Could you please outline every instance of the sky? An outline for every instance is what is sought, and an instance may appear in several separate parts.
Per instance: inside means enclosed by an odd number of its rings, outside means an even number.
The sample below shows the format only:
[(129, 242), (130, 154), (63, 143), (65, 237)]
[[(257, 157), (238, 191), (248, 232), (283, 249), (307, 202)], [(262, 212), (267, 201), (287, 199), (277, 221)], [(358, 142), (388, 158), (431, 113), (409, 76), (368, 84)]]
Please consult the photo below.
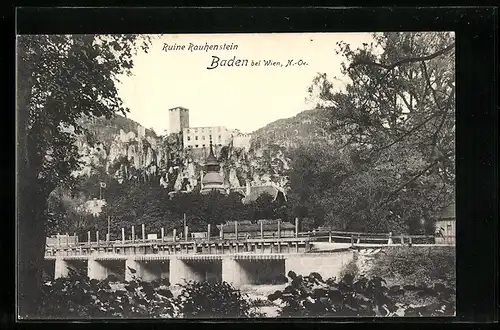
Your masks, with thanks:
[[(134, 65), (131, 77), (121, 77), (118, 88), (119, 94), (131, 112), (126, 115), (147, 128), (153, 128), (157, 134), (164, 134), (168, 127), (168, 109), (179, 106), (189, 108), (190, 127), (211, 126), (223, 126), (249, 133), (278, 119), (292, 117), (300, 112), (314, 107), (314, 102), (307, 101), (307, 90), (317, 73), (326, 73), (330, 78), (337, 77), (341, 80), (335, 80), (335, 88), (340, 88), (348, 80), (340, 74), (340, 65), (343, 60), (342, 56), (335, 53), (337, 41), (343, 41), (349, 43), (353, 49), (373, 41), (370, 33), (274, 33), (269, 34), (183, 34), (158, 36), (154, 41), (148, 53), (140, 52), (134, 57)], [(213, 56), (218, 56), (219, 61), (233, 59), (248, 60), (247, 66), (219, 66), (213, 69), (206, 69), (212, 65)], [(189, 44), (197, 45), (214, 44), (237, 45), (237, 49), (227, 50), (189, 50)], [(185, 46), (184, 50), (163, 50), (165, 44), (170, 45)], [(283, 66), (264, 66), (264, 59), (280, 62)], [(260, 60), (260, 66), (251, 66), (251, 62)], [(286, 67), (288, 60), (292, 60), (295, 65)], [(308, 63), (300, 66), (299, 60)]]

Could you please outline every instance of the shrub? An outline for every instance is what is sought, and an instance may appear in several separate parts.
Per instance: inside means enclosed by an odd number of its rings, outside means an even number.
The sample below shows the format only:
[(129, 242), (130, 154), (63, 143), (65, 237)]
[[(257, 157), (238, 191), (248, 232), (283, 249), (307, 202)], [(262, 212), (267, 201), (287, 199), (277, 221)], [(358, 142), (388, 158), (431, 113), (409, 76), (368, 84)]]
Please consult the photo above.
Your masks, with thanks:
[(430, 248), (424, 248), (399, 249), (388, 249), (378, 256), (374, 261), (373, 265), (369, 271), (369, 275), (378, 275), (388, 279), (394, 279), (405, 284), (414, 283), (422, 283), (439, 282), (451, 287), (455, 287), (456, 281), (455, 271), (456, 257), (454, 249)]
[(347, 264), (343, 266), (340, 272), (340, 276), (341, 278), (348, 274), (350, 274), (354, 276), (357, 276), (359, 273), (359, 269), (357, 265), (357, 260), (358, 258), (356, 254), (355, 254), (352, 260), (350, 260)]
[(251, 305), (254, 307), (258, 308), (263, 307), (275, 306), (276, 305), (272, 302), (268, 300), (265, 300), (260, 298), (256, 298), (251, 301)]
[(196, 282), (190, 281), (180, 286), (182, 290), (175, 303), (180, 306), (182, 314), (186, 318), (202, 318), (225, 317), (234, 317), (247, 318), (264, 316), (257, 311), (256, 306), (244, 295), (238, 290), (234, 288), (227, 282), (217, 282), (215, 283), (206, 281), (202, 282)]
[(43, 285), (43, 300), (39, 310), (40, 316), (50, 318), (135, 318), (142, 317), (146, 318), (173, 317), (178, 316), (178, 309), (175, 305), (172, 293), (168, 288), (168, 283), (164, 281), (159, 281), (152, 283), (145, 282), (135, 279), (128, 282), (122, 282), (123, 290), (112, 289), (110, 285), (111, 277), (103, 281), (91, 280), (86, 276), (70, 271), (69, 277), (56, 279)]
[[(288, 275), (292, 281), (283, 291), (276, 291), (267, 298), (272, 301), (280, 300), (285, 304), (279, 314), (286, 317), (293, 316), (342, 316), (346, 317), (377, 316), (450, 316), (455, 314), (455, 306), (454, 291), (441, 284), (437, 284), (432, 287), (424, 286), (393, 286), (389, 288), (385, 286), (386, 282), (380, 277), (374, 277), (370, 279), (360, 276), (356, 281), (354, 275), (346, 274), (339, 282), (334, 278), (323, 280), (320, 274), (314, 272), (307, 276), (298, 276), (291, 270)], [(408, 293), (421, 297), (432, 297), (434, 301), (424, 306), (414, 306), (401, 302), (399, 298)]]
[[(139, 280), (133, 276), (131, 281), (116, 282), (111, 275), (106, 280), (100, 281), (94, 279), (90, 280), (86, 275), (70, 270), (69, 276), (45, 283), (43, 287), (44, 298), (39, 310), (39, 316), (46, 318), (161, 318), (186, 317), (190, 318), (197, 317), (201, 318), (214, 317), (258, 317), (263, 315), (258, 312), (259, 302), (252, 301), (229, 284), (225, 282), (221, 283), (203, 282), (198, 283), (188, 282), (181, 286), (182, 290), (179, 296), (175, 299), (169, 288), (170, 283), (165, 279), (149, 282)], [(129, 268), (132, 274), (136, 272), (133, 268)], [(266, 302), (260, 302), (261, 306)]]

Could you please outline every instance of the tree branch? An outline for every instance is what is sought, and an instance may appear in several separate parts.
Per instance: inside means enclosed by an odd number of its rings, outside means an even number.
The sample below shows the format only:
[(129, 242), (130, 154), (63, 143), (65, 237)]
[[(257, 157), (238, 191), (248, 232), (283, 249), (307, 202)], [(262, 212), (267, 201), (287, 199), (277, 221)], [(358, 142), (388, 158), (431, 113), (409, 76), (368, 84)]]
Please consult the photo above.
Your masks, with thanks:
[(385, 204), (396, 194), (400, 191), (406, 186), (414, 181), (424, 174), (438, 163), (439, 162), (435, 161), (434, 162), (430, 164), (418, 173), (408, 181), (398, 187), (395, 191), (391, 192), (385, 200), (378, 205), (377, 209), (381, 207)]
[[(378, 205), (377, 209), (381, 207), (389, 201), (391, 197), (392, 197), (400, 191), (406, 186), (414, 181), (423, 175), (429, 170), (433, 168), (434, 166), (439, 164), (439, 160), (436, 160), (427, 166), (408, 181), (398, 187), (395, 191), (391, 192), (385, 200)], [(450, 156), (450, 154), (446, 154), (442, 156), (445, 158), (449, 156)]]
[(363, 65), (368, 65), (377, 66), (385, 69), (389, 71), (401, 65), (409, 63), (427, 61), (444, 54), (448, 52), (455, 47), (455, 43), (453, 43), (448, 46), (432, 54), (425, 56), (415, 57), (411, 57), (405, 58), (388, 65), (387, 64), (379, 63), (371, 61), (360, 60), (352, 63), (349, 67), (349, 69), (355, 68), (356, 66)]
[(422, 121), (422, 122), (415, 126), (400, 137), (394, 141), (386, 145), (376, 149), (373, 151), (376, 152), (388, 148), (397, 143), (401, 141), (408, 136), (417, 130), (439, 114), (440, 113), (434, 113), (426, 119)]
[[(432, 87), (430, 79), (425, 62), (422, 62), (422, 65), (424, 76), (426, 80), (428, 87), (431, 91), (434, 101), (440, 113), (442, 113), (442, 118), (434, 134), (433, 133), (432, 144), (434, 146), (436, 146), (439, 133), (441, 130), (445, 122), (447, 116), (448, 108), (449, 103), (448, 105), (447, 103), (446, 109), (443, 109), (439, 104), (437, 97), (436, 90)], [(451, 102), (451, 96), (450, 94), (449, 102)]]

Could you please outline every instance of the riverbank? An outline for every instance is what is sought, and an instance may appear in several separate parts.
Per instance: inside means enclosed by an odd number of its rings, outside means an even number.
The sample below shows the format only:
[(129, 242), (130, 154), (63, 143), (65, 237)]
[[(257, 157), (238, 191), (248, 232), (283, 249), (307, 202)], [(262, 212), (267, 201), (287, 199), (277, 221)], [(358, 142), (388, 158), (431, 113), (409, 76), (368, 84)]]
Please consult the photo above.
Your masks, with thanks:
[(371, 254), (359, 254), (356, 263), (358, 270), (358, 275), (364, 275), (369, 277), (378, 276), (386, 279), (389, 285), (402, 285), (409, 284), (418, 285), (422, 283), (441, 283), (454, 288), (456, 285), (456, 251), (455, 247), (450, 246), (448, 247), (393, 247), (383, 249)]
[(285, 283), (284, 284), (270, 285), (249, 285), (243, 286), (239, 289), (242, 293), (247, 295), (249, 299), (250, 299), (256, 303), (258, 307), (260, 312), (264, 313), (268, 317), (278, 317), (278, 311), (282, 306), (277, 302), (272, 302), (268, 300), (268, 295), (275, 292), (278, 290), (282, 291), (289, 284)]

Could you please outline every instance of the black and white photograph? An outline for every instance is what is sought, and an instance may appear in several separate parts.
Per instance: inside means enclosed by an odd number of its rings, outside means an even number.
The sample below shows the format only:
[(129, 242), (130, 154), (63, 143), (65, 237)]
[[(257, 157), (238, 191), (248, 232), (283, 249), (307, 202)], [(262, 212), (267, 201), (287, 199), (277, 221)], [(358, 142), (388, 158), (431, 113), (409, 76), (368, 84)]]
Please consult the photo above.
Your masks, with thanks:
[(82, 34), (18, 35), (16, 39), (16, 190), (17, 317), (23, 320), (292, 318), (345, 317), (456, 317), (455, 116), (455, 36), (453, 32), (419, 32), (265, 33), (187, 34)]

